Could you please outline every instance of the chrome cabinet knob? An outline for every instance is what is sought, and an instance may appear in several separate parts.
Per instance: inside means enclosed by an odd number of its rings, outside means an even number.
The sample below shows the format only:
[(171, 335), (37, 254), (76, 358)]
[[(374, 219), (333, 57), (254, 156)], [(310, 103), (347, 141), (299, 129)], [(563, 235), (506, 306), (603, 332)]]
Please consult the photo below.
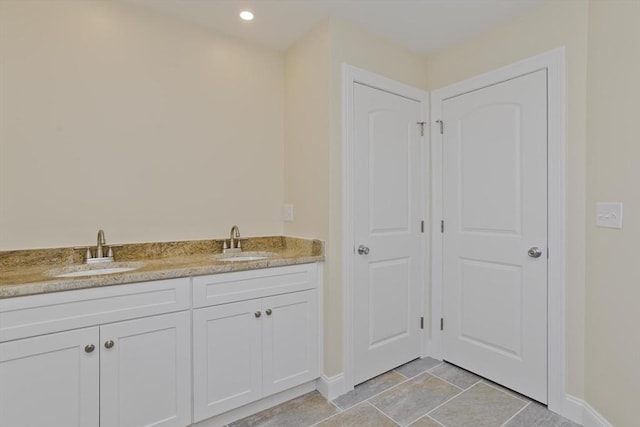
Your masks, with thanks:
[(359, 255), (365, 255), (369, 254), (370, 249), (369, 248), (369, 247), (362, 245), (360, 245), (357, 250)]
[(256, 311), (254, 314), (255, 317), (257, 318), (261, 317), (261, 313), (260, 311)]
[(538, 258), (542, 255), (542, 251), (537, 247), (531, 247), (528, 251), (528, 256), (534, 258)]
[(264, 312), (268, 315), (271, 315), (272, 313), (272, 309), (268, 309)]
[(110, 340), (109, 340), (107, 341), (106, 341), (104, 345), (106, 347), (104, 348), (111, 349), (115, 345), (114, 341)]
[(87, 345), (86, 345), (84, 349), (86, 353), (90, 353), (94, 351), (95, 349), (95, 345), (91, 344)]

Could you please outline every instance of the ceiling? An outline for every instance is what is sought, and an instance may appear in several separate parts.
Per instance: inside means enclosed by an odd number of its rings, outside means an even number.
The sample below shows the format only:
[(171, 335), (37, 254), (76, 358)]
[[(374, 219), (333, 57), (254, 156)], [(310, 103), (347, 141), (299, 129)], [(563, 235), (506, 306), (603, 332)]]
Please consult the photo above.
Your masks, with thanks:
[[(264, 45), (277, 50), (285, 50), (324, 19), (335, 18), (353, 24), (423, 55), (428, 55), (471, 38), (548, 0), (123, 0), (187, 21), (208, 27), (220, 32)], [(252, 22), (243, 22), (238, 15), (241, 9), (251, 10), (256, 16)]]

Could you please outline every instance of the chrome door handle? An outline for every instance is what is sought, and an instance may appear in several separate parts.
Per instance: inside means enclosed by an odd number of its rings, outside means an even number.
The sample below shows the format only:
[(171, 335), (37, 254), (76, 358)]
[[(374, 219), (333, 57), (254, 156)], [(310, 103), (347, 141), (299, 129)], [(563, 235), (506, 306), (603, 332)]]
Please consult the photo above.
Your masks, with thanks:
[(113, 348), (115, 343), (113, 342), (115, 341), (109, 340), (105, 342), (104, 346), (108, 349)]
[(528, 256), (534, 258), (538, 258), (542, 255), (542, 251), (537, 247), (531, 247), (528, 251)]
[(360, 245), (357, 250), (359, 255), (365, 255), (369, 254), (370, 249), (369, 248), (369, 247), (362, 245)]

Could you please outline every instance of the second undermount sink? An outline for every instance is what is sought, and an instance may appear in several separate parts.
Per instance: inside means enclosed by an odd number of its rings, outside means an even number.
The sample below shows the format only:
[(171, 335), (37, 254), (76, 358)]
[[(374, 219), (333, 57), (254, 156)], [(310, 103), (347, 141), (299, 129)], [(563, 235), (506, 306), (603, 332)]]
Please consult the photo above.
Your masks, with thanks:
[(140, 262), (109, 262), (102, 264), (87, 264), (72, 266), (49, 270), (46, 274), (52, 277), (62, 278), (87, 277), (101, 275), (129, 272), (141, 268), (144, 264)]
[(214, 261), (230, 262), (251, 261), (261, 260), (271, 258), (276, 256), (278, 254), (271, 252), (252, 252), (249, 251), (245, 252), (241, 252), (221, 254), (213, 256)]

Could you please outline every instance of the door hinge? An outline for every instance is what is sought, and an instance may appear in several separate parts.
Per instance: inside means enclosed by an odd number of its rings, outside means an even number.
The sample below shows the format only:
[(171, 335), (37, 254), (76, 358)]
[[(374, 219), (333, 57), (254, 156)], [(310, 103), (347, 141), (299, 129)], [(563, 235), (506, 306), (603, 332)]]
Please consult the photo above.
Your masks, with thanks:
[(421, 232), (424, 233), (424, 220), (422, 220), (421, 223)]
[(444, 233), (444, 220), (441, 220), (441, 233)]
[(420, 329), (424, 329), (424, 317), (421, 317), (420, 320)]
[(420, 133), (422, 137), (423, 135), (424, 137), (424, 125), (427, 123), (423, 121), (421, 122), (417, 122), (418, 125), (420, 125), (421, 129)]
[(444, 128), (444, 124), (442, 120), (436, 120), (436, 122), (439, 126), (440, 134), (443, 135)]
[(444, 327), (444, 320), (442, 317), (440, 320), (440, 330), (443, 331)]

